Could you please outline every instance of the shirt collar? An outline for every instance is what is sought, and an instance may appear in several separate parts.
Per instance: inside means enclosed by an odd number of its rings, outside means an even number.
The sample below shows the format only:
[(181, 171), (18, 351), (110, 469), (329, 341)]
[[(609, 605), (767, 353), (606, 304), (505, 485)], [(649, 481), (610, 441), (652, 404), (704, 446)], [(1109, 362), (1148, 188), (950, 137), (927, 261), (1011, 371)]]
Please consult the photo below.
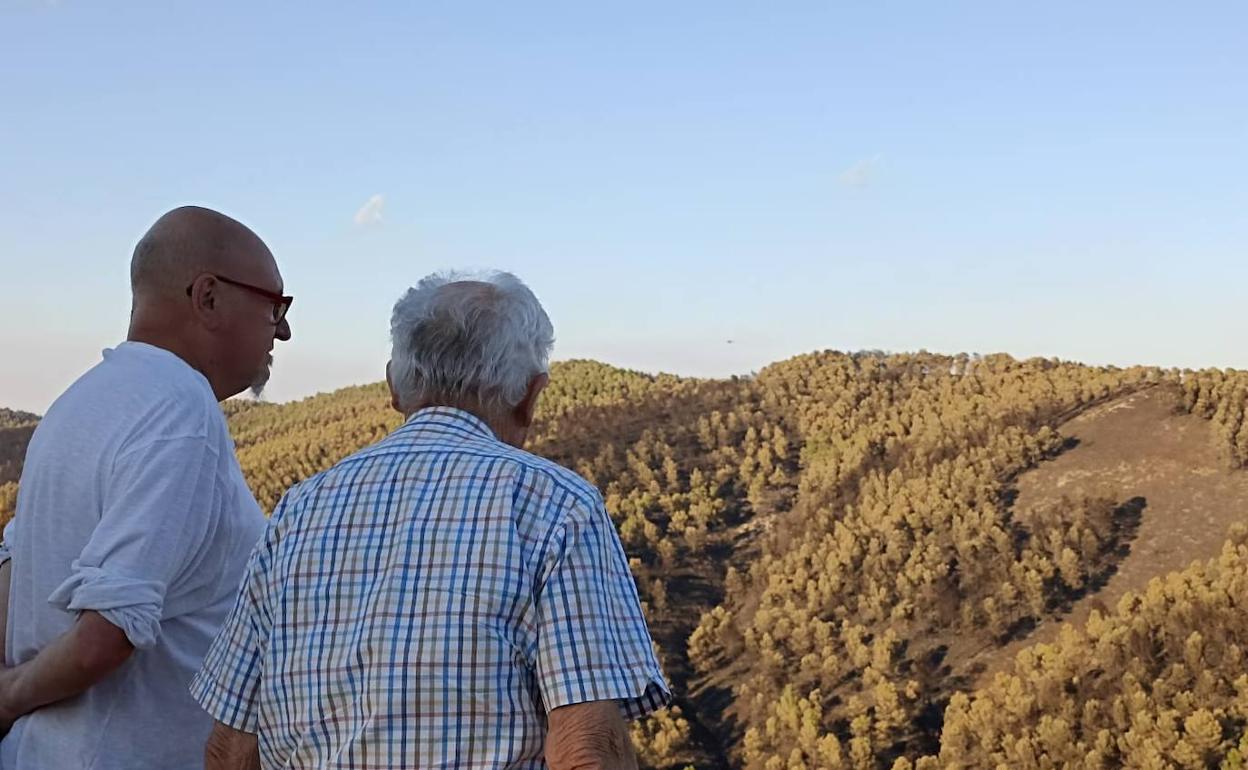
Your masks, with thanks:
[(176, 353), (161, 347), (138, 341), (124, 340), (112, 348), (106, 348), (102, 351), (101, 358), (107, 359), (114, 355), (133, 356), (169, 362), (181, 369), (188, 372), (211, 394), (214, 401), (217, 399), (210, 383), (203, 373), (193, 367)]
[(498, 440), (494, 433), (485, 422), (475, 415), (464, 410), (448, 406), (432, 406), (418, 410), (409, 417), (404, 426), (418, 429), (426, 427), (455, 430), (471, 436), (477, 436), (494, 440)]

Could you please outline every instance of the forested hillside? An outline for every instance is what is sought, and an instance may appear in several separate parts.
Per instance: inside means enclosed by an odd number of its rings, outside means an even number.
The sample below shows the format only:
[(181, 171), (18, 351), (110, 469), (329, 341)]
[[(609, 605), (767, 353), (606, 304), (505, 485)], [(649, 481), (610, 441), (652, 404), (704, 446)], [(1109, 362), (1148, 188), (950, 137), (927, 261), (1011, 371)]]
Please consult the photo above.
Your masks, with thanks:
[(26, 447), (38, 421), (38, 416), (30, 413), (4, 408), (0, 408), (0, 526), (11, 517), (16, 503), (16, 491)]
[[(641, 759), (649, 767), (830, 768), (1241, 767), (1248, 715), (1248, 511), (1238, 513), (1241, 466), (1248, 462), (1248, 373), (1098, 368), (1040, 358), (821, 353), (783, 360), (746, 379), (707, 380), (645, 375), (583, 360), (554, 364), (529, 448), (578, 471), (601, 489), (629, 555), (664, 664), (678, 694), (676, 707), (633, 728)], [(350, 388), (283, 406), (234, 400), (225, 406), (244, 472), (262, 507), (270, 511), (287, 487), (386, 434), (402, 419), (390, 410), (384, 384)], [(1168, 451), (1189, 453), (1163, 473), (1138, 455), (1151, 425), (1159, 436), (1186, 436)], [(33, 418), (0, 411), (0, 467), (29, 432)], [(13, 484), (0, 487), (0, 515), (12, 507)]]

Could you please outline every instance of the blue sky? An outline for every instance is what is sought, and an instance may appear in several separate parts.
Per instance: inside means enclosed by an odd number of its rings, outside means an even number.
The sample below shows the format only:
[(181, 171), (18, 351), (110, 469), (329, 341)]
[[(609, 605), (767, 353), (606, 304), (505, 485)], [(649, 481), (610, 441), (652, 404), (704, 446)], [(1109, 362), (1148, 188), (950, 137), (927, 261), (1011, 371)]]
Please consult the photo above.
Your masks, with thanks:
[(40, 411), (126, 331), (128, 258), (135, 240), (161, 211), (187, 202), (216, 207), (250, 224), (274, 249), (295, 302), (292, 342), (279, 347), (269, 398), (283, 400), (381, 377), (387, 355), (388, 309), (403, 290), (428, 272), (446, 267), (498, 267), (520, 274), (544, 301), (557, 329), (556, 358), (592, 357), (628, 367), (701, 375), (743, 373), (800, 352), (820, 348), (1004, 352), (1106, 363), (1248, 367), (1248, 45), (1248, 6), (1231, 3), (542, 3), (215, 3), (0, 0), (0, 405)]

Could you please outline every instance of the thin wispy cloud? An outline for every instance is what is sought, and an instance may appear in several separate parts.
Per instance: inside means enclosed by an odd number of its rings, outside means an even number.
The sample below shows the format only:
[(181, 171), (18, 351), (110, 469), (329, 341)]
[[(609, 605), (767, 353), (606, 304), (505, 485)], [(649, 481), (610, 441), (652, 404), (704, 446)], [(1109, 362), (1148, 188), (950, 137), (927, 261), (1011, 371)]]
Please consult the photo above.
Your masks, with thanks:
[(383, 217), (383, 209), (385, 201), (383, 194), (375, 194), (369, 198), (361, 208), (356, 213), (354, 217), (355, 224), (361, 226), (367, 226), (380, 223)]
[(866, 187), (872, 183), (878, 174), (877, 169), (882, 156), (878, 154), (869, 158), (859, 160), (840, 174), (839, 179), (841, 183), (847, 186), (858, 188)]

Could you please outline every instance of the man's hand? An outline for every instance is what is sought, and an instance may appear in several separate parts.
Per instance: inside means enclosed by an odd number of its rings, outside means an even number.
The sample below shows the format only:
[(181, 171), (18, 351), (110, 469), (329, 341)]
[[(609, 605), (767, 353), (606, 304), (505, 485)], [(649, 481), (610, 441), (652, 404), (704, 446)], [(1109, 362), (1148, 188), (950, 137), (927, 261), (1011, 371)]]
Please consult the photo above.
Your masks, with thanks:
[(238, 730), (216, 721), (205, 747), (205, 770), (260, 770), (261, 766), (257, 735)]
[(596, 701), (555, 708), (549, 713), (545, 755), (548, 766), (553, 770), (636, 770), (637, 765), (626, 723), (615, 701)]

